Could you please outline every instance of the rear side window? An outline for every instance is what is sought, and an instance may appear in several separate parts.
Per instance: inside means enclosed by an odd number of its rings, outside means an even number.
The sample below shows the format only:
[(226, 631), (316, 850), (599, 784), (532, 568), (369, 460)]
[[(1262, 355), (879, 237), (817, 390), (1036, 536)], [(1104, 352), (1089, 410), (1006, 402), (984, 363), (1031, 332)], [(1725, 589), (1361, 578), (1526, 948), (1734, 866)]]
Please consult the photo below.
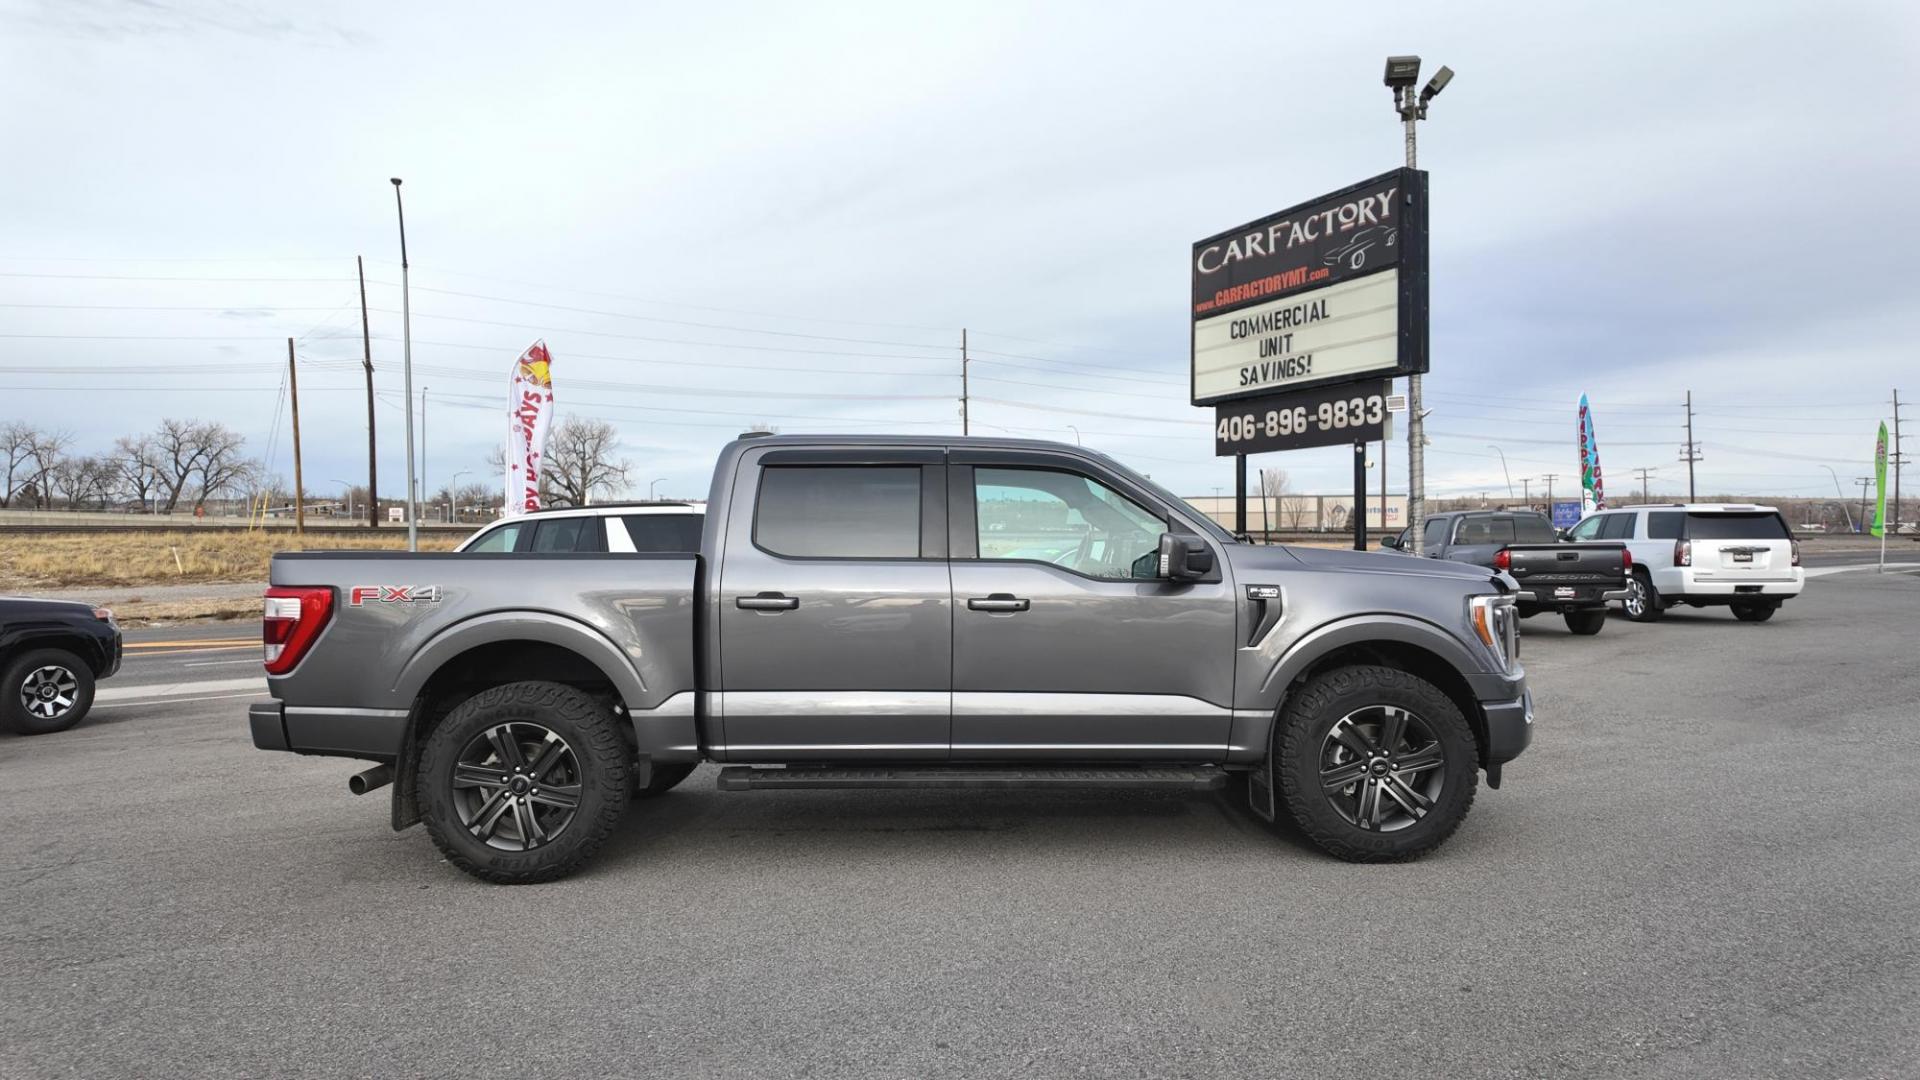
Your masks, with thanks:
[(917, 558), (920, 551), (920, 466), (779, 466), (763, 469), (754, 526), (755, 544), (777, 555), (819, 558)]
[(1607, 516), (1597, 538), (1603, 540), (1626, 540), (1632, 537), (1635, 515), (1628, 513), (1618, 513)]
[(1691, 512), (1686, 515), (1686, 537), (1693, 540), (1787, 540), (1791, 537), (1784, 522), (1775, 512), (1730, 513), (1713, 513)]
[(1538, 515), (1516, 515), (1512, 519), (1514, 542), (1531, 544), (1556, 542), (1558, 538), (1557, 532), (1545, 517)]
[(519, 522), (500, 526), (488, 531), (465, 550), (472, 552), (509, 552), (513, 550), (523, 527)]
[(583, 528), (588, 526), (599, 527), (598, 518), (570, 517), (551, 519), (538, 522), (531, 549), (534, 553), (574, 552), (578, 546)]
[(1465, 546), (1511, 542), (1513, 531), (1511, 519), (1476, 518), (1461, 518), (1454, 540), (1455, 544)]
[(1686, 514), (1675, 511), (1662, 511), (1647, 514), (1647, 534), (1649, 539), (1676, 540), (1681, 537), (1685, 524)]
[(677, 553), (699, 551), (703, 521), (702, 516), (693, 514), (626, 515), (620, 519), (633, 543), (636, 552)]

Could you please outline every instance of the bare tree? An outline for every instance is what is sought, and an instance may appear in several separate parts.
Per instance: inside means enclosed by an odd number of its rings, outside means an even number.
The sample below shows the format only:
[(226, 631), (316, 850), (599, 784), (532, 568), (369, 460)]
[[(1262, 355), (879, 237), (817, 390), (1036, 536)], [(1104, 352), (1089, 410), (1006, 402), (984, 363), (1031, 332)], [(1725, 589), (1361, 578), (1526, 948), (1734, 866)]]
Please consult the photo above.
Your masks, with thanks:
[(30, 474), (28, 482), (34, 490), (36, 502), (49, 508), (53, 505), (54, 490), (58, 483), (57, 474), (61, 471), (67, 448), (74, 440), (70, 433), (61, 431), (35, 431), (27, 448), (26, 468)]
[(584, 506), (593, 496), (614, 494), (626, 489), (631, 462), (614, 457), (620, 439), (617, 429), (607, 421), (570, 416), (552, 427), (543, 461), (542, 487), (549, 490), (555, 503)]
[(104, 456), (65, 457), (57, 463), (50, 474), (51, 488), (56, 488), (64, 495), (68, 508), (79, 509), (91, 503), (97, 508), (105, 508), (113, 492), (117, 477), (115, 467)]
[(172, 512), (192, 484), (195, 504), (243, 486), (257, 466), (241, 456), (245, 438), (220, 423), (166, 419), (153, 435), (151, 441), (154, 460), (159, 469), (159, 483), (167, 495), (163, 509)]
[(115, 475), (115, 488), (117, 493), (145, 508), (149, 497), (156, 493), (161, 483), (161, 469), (156, 460), (153, 437), (143, 435), (121, 437), (116, 442), (113, 450), (106, 458)]
[(39, 438), (38, 430), (24, 421), (11, 421), (0, 427), (0, 455), (5, 458), (5, 489), (0, 494), (0, 506), (9, 506), (30, 480), (32, 473), (32, 451)]

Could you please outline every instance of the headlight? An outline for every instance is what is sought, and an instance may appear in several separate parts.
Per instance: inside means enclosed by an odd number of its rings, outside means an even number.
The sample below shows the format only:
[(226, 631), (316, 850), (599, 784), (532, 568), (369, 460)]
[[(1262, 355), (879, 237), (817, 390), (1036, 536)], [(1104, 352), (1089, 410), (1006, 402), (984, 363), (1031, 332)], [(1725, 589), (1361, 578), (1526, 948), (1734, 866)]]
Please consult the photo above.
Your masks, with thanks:
[(1511, 675), (1517, 670), (1519, 662), (1518, 619), (1516, 607), (1516, 597), (1512, 595), (1487, 594), (1468, 597), (1468, 621), (1475, 635), (1495, 658), (1502, 670)]

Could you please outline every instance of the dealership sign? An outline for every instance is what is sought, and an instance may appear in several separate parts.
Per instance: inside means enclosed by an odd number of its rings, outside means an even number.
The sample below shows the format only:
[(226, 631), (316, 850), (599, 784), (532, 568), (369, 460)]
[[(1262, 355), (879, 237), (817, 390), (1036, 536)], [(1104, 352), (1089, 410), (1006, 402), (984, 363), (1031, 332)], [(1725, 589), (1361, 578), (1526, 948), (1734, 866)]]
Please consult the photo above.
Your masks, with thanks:
[(1192, 403), (1198, 405), (1361, 380), (1427, 372), (1427, 174), (1401, 169), (1200, 241), (1192, 248)]
[(1391, 382), (1379, 379), (1223, 402), (1215, 407), (1216, 456), (1230, 456), (1391, 439), (1391, 415), (1385, 406)]

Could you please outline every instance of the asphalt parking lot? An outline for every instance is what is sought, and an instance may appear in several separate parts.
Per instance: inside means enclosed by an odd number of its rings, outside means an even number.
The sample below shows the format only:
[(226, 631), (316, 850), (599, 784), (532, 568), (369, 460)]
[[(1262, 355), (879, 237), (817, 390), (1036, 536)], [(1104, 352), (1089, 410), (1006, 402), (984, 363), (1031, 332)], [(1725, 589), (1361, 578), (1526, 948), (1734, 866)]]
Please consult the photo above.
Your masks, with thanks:
[(255, 752), (243, 723), (254, 654), (202, 629), (132, 660), (93, 720), (63, 736), (0, 739), (0, 1076), (600, 1075), (806, 1077), (1914, 1076), (1920, 1069), (1920, 574), (1825, 573), (1769, 624), (1737, 624), (1726, 611), (1677, 610), (1655, 626), (1613, 620), (1598, 638), (1572, 638), (1556, 618), (1529, 620), (1523, 648), (1540, 712), (1535, 744), (1439, 854), (1411, 866), (1349, 867), (1269, 832), (1222, 797), (1084, 793), (717, 793), (709, 769), (636, 812), (589, 871), (556, 885), (504, 889), (474, 882), (441, 861), (423, 831), (389, 832), (386, 792), (356, 800), (344, 788), (355, 763)]

